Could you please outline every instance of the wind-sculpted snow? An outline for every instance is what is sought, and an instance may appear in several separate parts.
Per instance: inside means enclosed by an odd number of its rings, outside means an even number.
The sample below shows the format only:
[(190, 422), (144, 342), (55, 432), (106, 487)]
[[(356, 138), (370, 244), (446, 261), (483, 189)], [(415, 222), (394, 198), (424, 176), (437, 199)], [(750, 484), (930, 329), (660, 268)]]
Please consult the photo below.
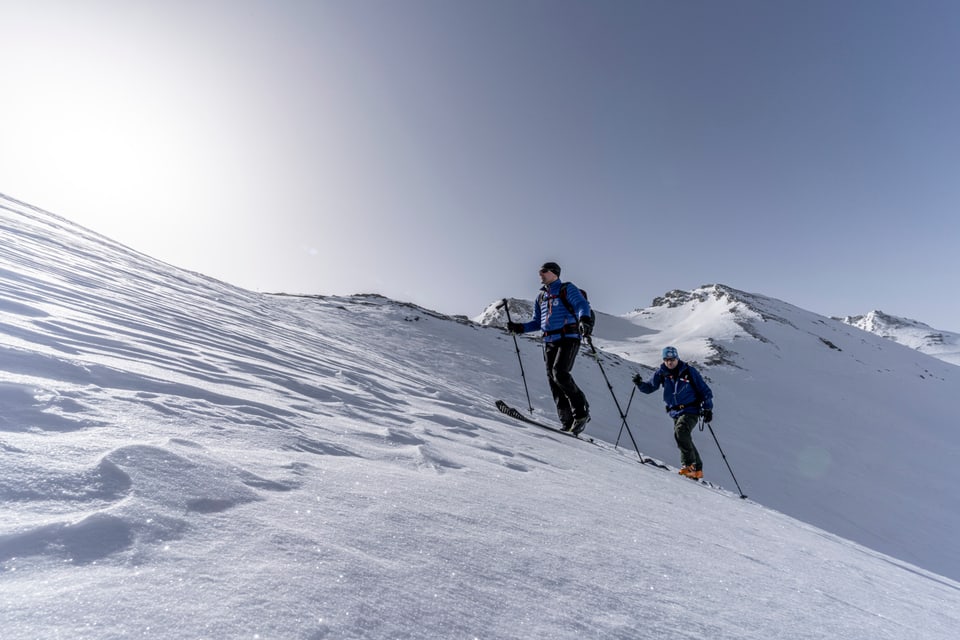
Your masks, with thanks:
[[(829, 477), (835, 445), (826, 429), (775, 428), (759, 418), (771, 405), (733, 399), (753, 384), (757, 354), (773, 348), (790, 361), (785, 333), (765, 334), (770, 342), (696, 333), (679, 321), (651, 327), (610, 316), (599, 344), (637, 348), (644, 365), (672, 325), (693, 345), (715, 340), (742, 369), (718, 365), (707, 371), (718, 393), (717, 431), (750, 499), (691, 483), (674, 473), (639, 464), (599, 370), (585, 351), (574, 372), (591, 398), (593, 446), (509, 420), (492, 406), (498, 397), (520, 404), (524, 396), (513, 340), (502, 331), (373, 295), (301, 297), (255, 294), (154, 261), (42, 211), (0, 196), (0, 636), (5, 640), (150, 638), (765, 638), (899, 638), (922, 630), (925, 639), (953, 638), (960, 623), (960, 585), (927, 569), (940, 568), (904, 539), (948, 538), (953, 522), (929, 514), (940, 493), (901, 502), (917, 484), (906, 468), (873, 471), (869, 485), (832, 485), (826, 499), (819, 483), (777, 482), (770, 463), (802, 449), (810, 478)], [(629, 425), (645, 453), (671, 463), (677, 454), (657, 398), (633, 398)], [(824, 512), (895, 545), (899, 559), (865, 548), (760, 505), (776, 502), (813, 520)], [(518, 340), (537, 417), (552, 420), (539, 344), (529, 337)], [(830, 357), (867, 358), (849, 337), (783, 314)], [(603, 365), (625, 406), (633, 371), (650, 369), (604, 352)], [(718, 456), (698, 433), (713, 482), (727, 484)], [(886, 503), (889, 527), (869, 510)], [(842, 346), (839, 354), (818, 343), (817, 334)], [(924, 384), (938, 385), (943, 372), (931, 368)], [(732, 336), (743, 336), (735, 322), (722, 325)], [(909, 456), (905, 440), (886, 434)], [(952, 551), (938, 550), (948, 569)], [(931, 433), (913, 428), (914, 439)]]

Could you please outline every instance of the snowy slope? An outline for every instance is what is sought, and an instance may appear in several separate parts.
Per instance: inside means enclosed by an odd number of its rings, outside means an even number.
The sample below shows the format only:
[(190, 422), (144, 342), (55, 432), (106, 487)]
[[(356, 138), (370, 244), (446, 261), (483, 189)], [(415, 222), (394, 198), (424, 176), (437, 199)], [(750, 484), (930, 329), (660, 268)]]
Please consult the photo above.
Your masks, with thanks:
[(888, 315), (877, 309), (861, 316), (848, 316), (841, 319), (845, 323), (899, 343), (950, 363), (960, 365), (960, 334), (935, 329), (919, 321)]
[[(0, 196), (0, 626), (4, 640), (123, 638), (771, 638), (953, 638), (960, 625), (960, 584), (825, 532), (763, 506), (638, 463), (632, 451), (578, 441), (514, 423), (491, 408), (495, 397), (523, 404), (513, 341), (502, 332), (374, 296), (298, 298), (255, 294), (154, 261), (42, 211)], [(598, 368), (585, 358), (577, 374), (595, 402), (591, 433), (616, 439), (617, 419)], [(534, 340), (519, 341), (534, 402), (544, 408), (548, 400)], [(731, 430), (720, 434), (752, 493), (769, 498)], [(603, 358), (616, 388), (624, 390), (631, 368), (613, 356)], [(661, 423), (633, 430), (672, 457)], [(925, 523), (905, 520), (899, 529), (917, 535)], [(883, 477), (870, 490), (884, 493)]]
[[(595, 343), (606, 351), (643, 366), (636, 367), (646, 378), (659, 363), (661, 347), (670, 344), (678, 346), (681, 358), (701, 366), (715, 393), (714, 431), (746, 493), (762, 503), (847, 538), (956, 578), (960, 577), (960, 548), (953, 533), (960, 530), (960, 498), (949, 483), (932, 480), (931, 471), (942, 460), (954, 460), (960, 453), (960, 436), (955, 428), (952, 392), (960, 387), (960, 368), (890, 341), (772, 298), (713, 284), (691, 292), (672, 291), (623, 318), (598, 318)], [(655, 455), (676, 463), (677, 453), (659, 394), (634, 398), (629, 416), (643, 445)], [(725, 465), (708, 431), (696, 436), (708, 477), (727, 479)], [(629, 382), (616, 385), (623, 397), (629, 393)], [(483, 321), (497, 322), (488, 309)], [(904, 522), (916, 523), (916, 529), (902, 526)]]

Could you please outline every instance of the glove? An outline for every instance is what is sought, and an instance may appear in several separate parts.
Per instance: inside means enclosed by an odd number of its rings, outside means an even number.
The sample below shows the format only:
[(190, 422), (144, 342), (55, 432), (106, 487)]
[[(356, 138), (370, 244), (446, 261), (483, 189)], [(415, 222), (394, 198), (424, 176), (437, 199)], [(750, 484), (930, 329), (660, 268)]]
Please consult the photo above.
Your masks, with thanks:
[(633, 376), (632, 380), (635, 385), (638, 386), (643, 382), (642, 376), (638, 373)]
[(705, 423), (711, 423), (712, 421), (713, 413), (711, 409), (703, 409), (701, 414)]
[(588, 320), (582, 318), (579, 321), (579, 330), (582, 336), (586, 338), (590, 336), (592, 332), (592, 326)]
[(524, 333), (524, 327), (522, 323), (514, 322), (507, 322), (507, 328), (510, 333), (519, 334)]

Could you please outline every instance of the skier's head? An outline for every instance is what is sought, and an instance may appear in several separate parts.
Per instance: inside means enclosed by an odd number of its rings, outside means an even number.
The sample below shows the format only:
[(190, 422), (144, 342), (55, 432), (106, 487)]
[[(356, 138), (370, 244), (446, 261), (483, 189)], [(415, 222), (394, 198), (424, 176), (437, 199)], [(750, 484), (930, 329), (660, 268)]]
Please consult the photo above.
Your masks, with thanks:
[(541, 267), (539, 271), (540, 279), (541, 283), (546, 286), (550, 285), (559, 279), (560, 272), (561, 270), (559, 265), (554, 262), (546, 262)]
[(678, 367), (679, 363), (678, 353), (676, 348), (672, 346), (668, 346), (662, 349), (662, 355), (664, 366), (668, 369), (672, 371)]
[(554, 273), (559, 278), (561, 271), (561, 267), (555, 262), (545, 262), (540, 269), (540, 273), (550, 272)]

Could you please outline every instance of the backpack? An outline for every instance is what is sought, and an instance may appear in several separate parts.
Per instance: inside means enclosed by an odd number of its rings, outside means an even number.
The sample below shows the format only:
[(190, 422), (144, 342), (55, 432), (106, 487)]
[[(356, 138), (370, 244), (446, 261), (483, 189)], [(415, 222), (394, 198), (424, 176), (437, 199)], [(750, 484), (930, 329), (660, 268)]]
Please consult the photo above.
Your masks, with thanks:
[[(563, 282), (559, 292), (559, 298), (570, 314), (576, 317), (576, 311), (567, 299), (567, 286), (571, 283)], [(596, 314), (591, 305), (591, 309), (589, 318), (583, 318), (584, 322), (588, 324), (592, 330), (595, 326)], [(586, 290), (580, 289), (580, 292), (585, 300), (589, 301)]]

